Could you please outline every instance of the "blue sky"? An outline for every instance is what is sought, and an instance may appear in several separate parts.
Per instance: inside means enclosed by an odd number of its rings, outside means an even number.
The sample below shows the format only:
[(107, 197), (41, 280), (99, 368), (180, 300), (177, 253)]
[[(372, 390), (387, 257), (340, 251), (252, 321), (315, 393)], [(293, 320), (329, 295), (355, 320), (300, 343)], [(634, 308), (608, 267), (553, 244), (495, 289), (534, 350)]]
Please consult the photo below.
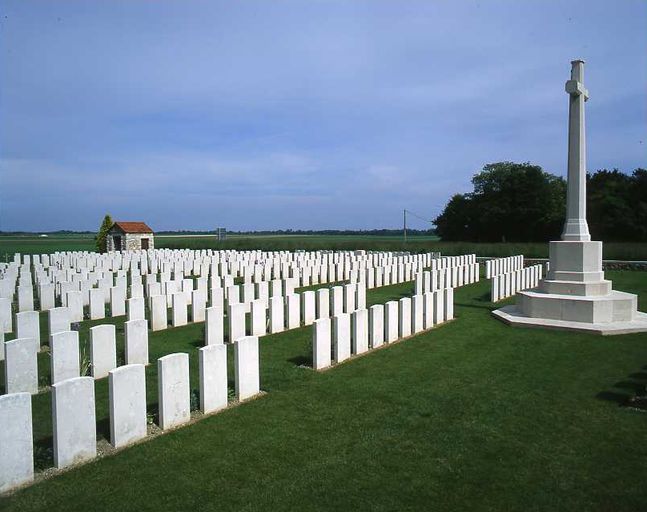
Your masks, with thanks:
[[(403, 207), (432, 219), (453, 193), (471, 190), (470, 178), (486, 163), (505, 160), (532, 162), (563, 176), (566, 168), (567, 94), (563, 91), (573, 57), (586, 59), (588, 169), (647, 167), (647, 2), (640, 0), (597, 1), (309, 1), (54, 1), (2, 1), (0, 19), (0, 230), (96, 229), (106, 211), (119, 220), (145, 220), (155, 229), (300, 229), (400, 227)], [(427, 228), (424, 222), (412, 219), (412, 228)]]

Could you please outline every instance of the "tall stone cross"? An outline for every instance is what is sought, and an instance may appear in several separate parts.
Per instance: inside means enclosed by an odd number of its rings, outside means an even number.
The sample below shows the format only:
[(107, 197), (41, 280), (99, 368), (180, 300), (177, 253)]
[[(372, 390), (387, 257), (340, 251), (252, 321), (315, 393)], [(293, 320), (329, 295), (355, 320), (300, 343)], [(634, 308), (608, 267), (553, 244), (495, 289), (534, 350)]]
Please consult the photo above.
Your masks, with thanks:
[(588, 91), (583, 85), (584, 61), (575, 59), (571, 64), (571, 79), (566, 82), (565, 89), (569, 96), (569, 126), (568, 149), (567, 214), (567, 218), (562, 235), (562, 241), (591, 241), (586, 216), (586, 150), (585, 127), (585, 101), (589, 98)]

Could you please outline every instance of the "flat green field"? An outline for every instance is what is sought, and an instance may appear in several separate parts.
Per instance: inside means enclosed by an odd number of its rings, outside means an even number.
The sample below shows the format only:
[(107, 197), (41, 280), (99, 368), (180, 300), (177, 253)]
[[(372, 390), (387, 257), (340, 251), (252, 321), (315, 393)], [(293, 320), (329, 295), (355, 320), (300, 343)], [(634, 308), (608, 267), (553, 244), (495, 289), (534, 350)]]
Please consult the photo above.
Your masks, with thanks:
[[(345, 235), (230, 235), (226, 241), (218, 242), (214, 236), (196, 235), (156, 235), (155, 244), (157, 248), (222, 249), (250, 250), (254, 249), (269, 250), (354, 250), (359, 249), (374, 250), (422, 252), (427, 251), (439, 251), (447, 255), (453, 255), (474, 253), (478, 256), (493, 256), (498, 257), (521, 254), (529, 258), (548, 258), (548, 243), (491, 243), (441, 242), (436, 237), (410, 236), (406, 244), (399, 236)], [(78, 250), (94, 251), (93, 235), (52, 235), (45, 238), (34, 235), (16, 236), (0, 235), (0, 261), (7, 261), (14, 253), (33, 254)], [(647, 261), (647, 243), (604, 243), (604, 259), (610, 259), (641, 261)]]
[[(311, 362), (311, 327), (261, 338), (261, 386), (267, 395), (39, 483), (0, 500), (0, 509), (21, 511), (157, 510), (308, 510), (631, 511), (644, 510), (647, 499), (647, 412), (628, 406), (635, 395), (644, 394), (647, 381), (647, 334), (606, 338), (583, 334), (511, 328), (492, 318), (487, 281), (455, 290), (456, 320), (319, 374), (306, 367)], [(165, 353), (183, 351), (191, 353), (192, 387), (196, 387), (196, 348), (202, 344), (202, 324), (151, 334), (151, 361)], [(33, 398), (40, 464), (47, 465), (47, 444), (50, 440), (48, 393)], [(647, 272), (607, 272), (617, 289), (638, 293), (640, 304), (647, 304)], [(369, 304), (411, 294), (411, 283), (369, 291)], [(99, 437), (106, 436), (106, 380), (96, 382)], [(154, 363), (147, 370), (150, 413), (156, 414)]]

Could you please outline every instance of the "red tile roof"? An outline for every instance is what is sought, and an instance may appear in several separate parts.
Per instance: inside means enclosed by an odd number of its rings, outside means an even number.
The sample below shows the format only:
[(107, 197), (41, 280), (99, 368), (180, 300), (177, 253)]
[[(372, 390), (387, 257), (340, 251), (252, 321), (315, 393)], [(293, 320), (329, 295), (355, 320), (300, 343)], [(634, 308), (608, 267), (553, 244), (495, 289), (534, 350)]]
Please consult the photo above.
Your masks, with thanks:
[(125, 233), (153, 233), (153, 231), (146, 223), (142, 222), (135, 222), (115, 221), (111, 229), (118, 228)]

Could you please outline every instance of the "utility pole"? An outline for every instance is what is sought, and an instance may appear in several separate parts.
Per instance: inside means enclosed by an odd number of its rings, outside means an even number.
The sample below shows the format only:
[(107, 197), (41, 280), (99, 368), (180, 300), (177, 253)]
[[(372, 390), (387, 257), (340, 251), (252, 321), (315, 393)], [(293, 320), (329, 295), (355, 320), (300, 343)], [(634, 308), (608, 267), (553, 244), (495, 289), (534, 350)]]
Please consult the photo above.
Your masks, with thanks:
[(407, 211), (405, 208), (403, 211), (403, 231), (404, 241), (405, 245), (407, 241), (407, 234), (406, 217)]

